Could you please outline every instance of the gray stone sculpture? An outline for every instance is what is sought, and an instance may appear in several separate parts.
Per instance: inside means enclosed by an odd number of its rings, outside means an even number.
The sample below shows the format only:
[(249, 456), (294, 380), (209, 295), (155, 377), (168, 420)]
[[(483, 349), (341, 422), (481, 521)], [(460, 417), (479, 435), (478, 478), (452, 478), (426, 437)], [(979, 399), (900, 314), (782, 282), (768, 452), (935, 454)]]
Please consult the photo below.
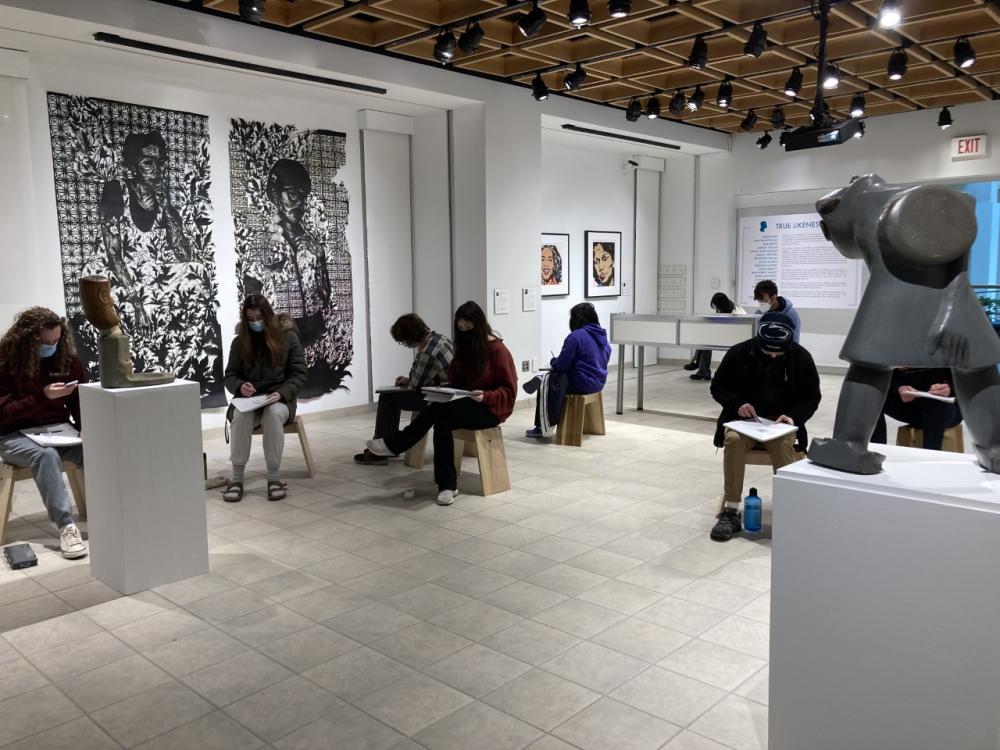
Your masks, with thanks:
[(957, 399), (973, 441), (980, 465), (992, 473), (1000, 473), (1000, 343), (970, 286), (967, 272), (970, 249), (978, 232), (972, 197), (940, 185), (889, 185), (876, 175), (867, 175), (816, 202), (825, 234), (845, 257), (864, 260), (872, 274), (840, 356), (851, 364), (840, 394), (833, 439), (814, 439), (807, 454), (810, 460), (823, 466), (859, 474), (878, 474), (885, 456), (868, 450), (868, 444), (885, 399), (893, 367), (951, 367)]

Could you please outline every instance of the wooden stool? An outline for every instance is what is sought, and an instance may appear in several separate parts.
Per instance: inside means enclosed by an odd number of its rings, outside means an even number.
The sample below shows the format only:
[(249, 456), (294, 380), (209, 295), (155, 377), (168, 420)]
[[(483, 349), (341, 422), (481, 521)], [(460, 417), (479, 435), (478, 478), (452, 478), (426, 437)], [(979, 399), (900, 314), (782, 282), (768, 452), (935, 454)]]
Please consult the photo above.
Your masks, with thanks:
[[(34, 479), (30, 468), (23, 468), (0, 462), (0, 544), (2, 544), (11, 509), (15, 481)], [(63, 463), (62, 467), (68, 479), (70, 490), (75, 502), (80, 520), (86, 520), (87, 516), (84, 477), (84, 470), (76, 464), (68, 461)]]
[(477, 430), (458, 429), (452, 432), (454, 444), (454, 457), (456, 472), (460, 474), (465, 443), (475, 443), (482, 486), (482, 494), (486, 496), (509, 490), (510, 484), (501, 427)]
[[(406, 451), (403, 462), (406, 466), (417, 469), (422, 469), (425, 455), (428, 437), (431, 431), (427, 431), (416, 444)], [(411, 412), (410, 423), (416, 418), (419, 412)]]
[(582, 447), (582, 435), (606, 435), (602, 392), (584, 395), (572, 394), (566, 396), (561, 416), (557, 428), (555, 443), (559, 445), (567, 445), (577, 447)]
[[(897, 429), (896, 446), (921, 448), (923, 441), (923, 434), (921, 430), (905, 424)], [(951, 452), (964, 453), (964, 440), (962, 424), (945, 429), (942, 445), (942, 450)]]
[[(283, 430), (286, 435), (291, 434), (297, 434), (307, 468), (307, 474), (310, 479), (314, 478), (315, 474), (315, 466), (313, 456), (305, 429), (304, 421), (301, 416), (296, 416), (292, 422), (285, 424)], [(254, 430), (254, 435), (259, 435), (263, 433), (260, 428)]]

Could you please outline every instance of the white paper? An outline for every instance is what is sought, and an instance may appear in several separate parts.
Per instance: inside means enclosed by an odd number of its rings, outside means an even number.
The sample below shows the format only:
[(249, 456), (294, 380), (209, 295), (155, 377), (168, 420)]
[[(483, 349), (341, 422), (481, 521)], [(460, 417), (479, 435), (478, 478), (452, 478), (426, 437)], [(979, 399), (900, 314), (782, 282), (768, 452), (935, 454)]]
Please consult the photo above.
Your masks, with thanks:
[(494, 289), (494, 314), (498, 315), (503, 314), (508, 314), (510, 310), (509, 289)]
[(62, 447), (82, 445), (80, 434), (70, 423), (59, 423), (32, 428), (26, 428), (19, 432), (39, 445), (46, 447)]
[(728, 428), (762, 443), (774, 440), (796, 432), (799, 427), (783, 423), (778, 423), (761, 417), (759, 421), (747, 420), (741, 420), (724, 423), (724, 427)]
[(914, 390), (909, 391), (909, 395), (919, 398), (925, 398), (952, 404), (956, 403), (956, 397), (949, 397), (941, 396), (927, 392), (923, 392)]
[(266, 405), (271, 394), (262, 394), (247, 398), (239, 397), (233, 398), (231, 402), (235, 409), (243, 413), (252, 412), (258, 410)]
[(537, 287), (527, 287), (522, 289), (522, 311), (524, 312), (537, 311), (538, 297), (539, 295)]
[(426, 387), (422, 389), (425, 401), (439, 403), (445, 403), (462, 398), (466, 398), (473, 395), (473, 391), (444, 387)]

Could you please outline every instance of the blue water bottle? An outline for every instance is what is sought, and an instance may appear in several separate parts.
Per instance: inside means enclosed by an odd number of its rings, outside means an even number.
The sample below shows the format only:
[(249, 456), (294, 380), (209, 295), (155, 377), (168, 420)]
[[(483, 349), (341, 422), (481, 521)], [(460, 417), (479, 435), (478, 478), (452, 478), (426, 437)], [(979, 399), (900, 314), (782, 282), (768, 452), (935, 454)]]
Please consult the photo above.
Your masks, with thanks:
[(749, 493), (744, 499), (743, 522), (743, 526), (746, 531), (753, 533), (760, 532), (762, 528), (762, 500), (757, 494), (757, 489), (752, 487)]

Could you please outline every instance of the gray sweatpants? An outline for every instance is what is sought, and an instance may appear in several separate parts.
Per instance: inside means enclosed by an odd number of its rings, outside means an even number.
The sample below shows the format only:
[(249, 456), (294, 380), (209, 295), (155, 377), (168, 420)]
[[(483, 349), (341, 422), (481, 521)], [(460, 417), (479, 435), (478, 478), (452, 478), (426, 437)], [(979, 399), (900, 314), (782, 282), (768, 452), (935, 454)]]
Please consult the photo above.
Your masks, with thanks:
[(75, 522), (72, 513), (71, 499), (64, 482), (61, 461), (66, 460), (83, 467), (83, 446), (76, 446), (56, 448), (41, 446), (18, 432), (0, 436), (0, 459), (7, 463), (24, 468), (30, 468), (36, 484), (51, 521), (60, 529)]
[(257, 427), (261, 428), (263, 436), (263, 447), (268, 479), (277, 479), (280, 468), (284, 444), (284, 428), (289, 416), (288, 404), (278, 402), (252, 412), (245, 413), (234, 410), (231, 426), (230, 446), (231, 450), (231, 463), (241, 471), (249, 459), (253, 432)]

